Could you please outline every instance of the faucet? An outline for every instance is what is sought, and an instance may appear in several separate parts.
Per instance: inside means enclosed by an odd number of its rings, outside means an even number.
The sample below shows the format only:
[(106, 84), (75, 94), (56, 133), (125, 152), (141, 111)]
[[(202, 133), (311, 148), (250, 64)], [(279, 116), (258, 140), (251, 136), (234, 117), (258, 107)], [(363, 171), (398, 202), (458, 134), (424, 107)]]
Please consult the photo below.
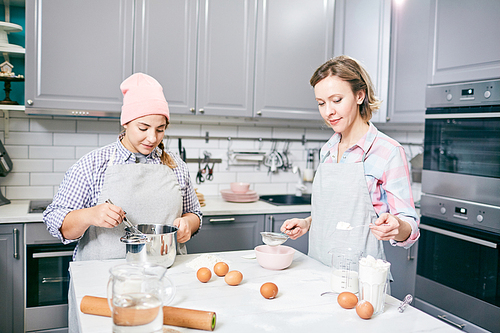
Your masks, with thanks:
[(299, 178), (298, 182), (296, 186), (296, 191), (295, 195), (299, 197), (301, 197), (304, 191), (305, 192), (307, 189), (308, 188), (304, 185), (302, 177), (300, 168), (297, 166), (293, 166), (292, 171), (295, 174), (299, 173), (298, 174)]

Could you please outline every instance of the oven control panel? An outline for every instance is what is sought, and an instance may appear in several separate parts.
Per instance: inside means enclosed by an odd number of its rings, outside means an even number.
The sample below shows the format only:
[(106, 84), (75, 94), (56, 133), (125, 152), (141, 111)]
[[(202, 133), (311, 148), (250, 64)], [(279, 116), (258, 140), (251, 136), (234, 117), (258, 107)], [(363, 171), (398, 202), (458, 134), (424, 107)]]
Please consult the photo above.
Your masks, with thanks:
[(496, 80), (489, 80), (472, 82), (441, 85), (428, 85), (426, 91), (426, 108), (445, 107), (455, 107), (481, 105), (500, 105), (500, 80)]
[(426, 194), (424, 193), (421, 198), (421, 214), (429, 217), (472, 227), (497, 233), (500, 233), (500, 207), (496, 207), (491, 205), (487, 205), (461, 200)]

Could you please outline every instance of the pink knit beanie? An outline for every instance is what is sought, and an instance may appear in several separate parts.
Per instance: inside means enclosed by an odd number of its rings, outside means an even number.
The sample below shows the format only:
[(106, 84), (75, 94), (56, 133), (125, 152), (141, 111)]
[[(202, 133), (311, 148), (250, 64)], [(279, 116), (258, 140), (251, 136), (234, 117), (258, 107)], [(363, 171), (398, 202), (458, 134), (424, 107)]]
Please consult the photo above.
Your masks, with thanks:
[(135, 73), (122, 82), (120, 88), (123, 94), (123, 102), (121, 116), (121, 126), (137, 118), (149, 115), (164, 115), (169, 121), (169, 111), (168, 104), (164, 96), (162, 86), (151, 76), (141, 73)]

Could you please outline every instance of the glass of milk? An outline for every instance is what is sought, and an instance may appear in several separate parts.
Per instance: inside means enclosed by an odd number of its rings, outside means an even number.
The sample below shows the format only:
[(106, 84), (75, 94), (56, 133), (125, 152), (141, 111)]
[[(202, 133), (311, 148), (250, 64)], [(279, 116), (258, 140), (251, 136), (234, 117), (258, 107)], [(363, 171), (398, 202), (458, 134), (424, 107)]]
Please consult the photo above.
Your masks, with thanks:
[(359, 260), (359, 273), (358, 277), (359, 281), (359, 299), (370, 302), (374, 308), (374, 316), (384, 312), (385, 298), (388, 282), (388, 275), (391, 263), (381, 259), (376, 259), (368, 254), (368, 256)]
[(358, 265), (362, 252), (348, 247), (333, 248), (329, 253), (332, 255), (331, 289), (335, 292), (339, 293), (347, 291), (354, 293), (358, 293)]

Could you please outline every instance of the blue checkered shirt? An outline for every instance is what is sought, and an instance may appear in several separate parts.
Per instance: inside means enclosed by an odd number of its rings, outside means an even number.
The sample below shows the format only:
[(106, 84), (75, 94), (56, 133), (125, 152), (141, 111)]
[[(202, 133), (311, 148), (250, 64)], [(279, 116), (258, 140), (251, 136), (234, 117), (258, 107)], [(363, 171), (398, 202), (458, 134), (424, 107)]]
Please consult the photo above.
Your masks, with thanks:
[[(85, 155), (67, 171), (57, 193), (52, 202), (43, 213), (43, 220), (50, 234), (58, 238), (66, 245), (77, 240), (66, 240), (59, 230), (66, 215), (71, 211), (96, 206), (104, 181), (104, 176), (112, 155), (116, 153), (114, 164), (129, 164), (136, 163), (136, 156), (126, 149), (120, 141), (122, 134), (116, 142), (95, 150)], [(175, 160), (177, 167), (172, 169), (177, 178), (181, 190), (183, 207), (182, 214), (193, 213), (199, 216), (201, 229), (202, 214), (200, 205), (192, 183), (186, 163), (170, 151), (165, 151)], [(146, 157), (146, 164), (161, 164), (161, 150), (157, 148)]]

